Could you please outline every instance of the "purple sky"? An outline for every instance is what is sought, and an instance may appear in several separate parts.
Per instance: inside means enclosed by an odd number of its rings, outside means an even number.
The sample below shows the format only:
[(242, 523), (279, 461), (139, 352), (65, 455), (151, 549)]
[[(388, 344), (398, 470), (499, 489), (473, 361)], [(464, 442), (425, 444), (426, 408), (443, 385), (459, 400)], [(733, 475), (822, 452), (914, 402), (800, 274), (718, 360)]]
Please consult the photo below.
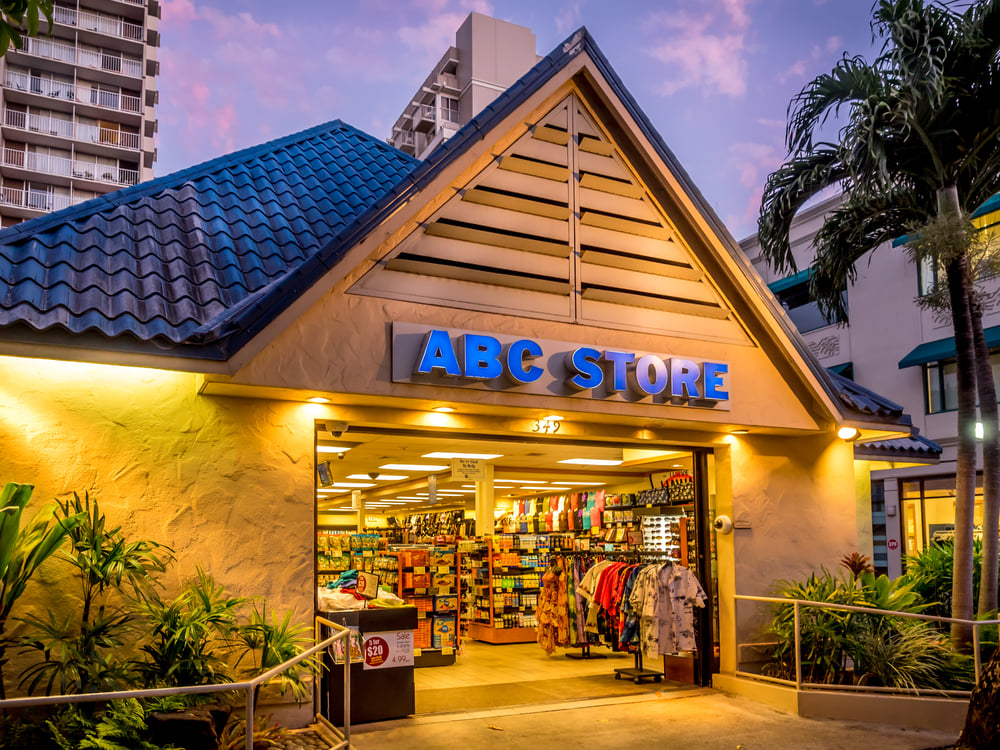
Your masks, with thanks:
[(575, 28), (585, 24), (624, 82), (697, 185), (738, 240), (753, 232), (764, 177), (782, 161), (785, 115), (789, 100), (812, 77), (828, 70), (845, 51), (871, 57), (870, 0), (564, 0), (491, 2), (480, 0), (163, 0), (161, 61), (157, 176), (337, 118), (382, 138), (445, 49), (469, 11), (474, 10), (529, 27), (536, 34), (537, 52), (545, 56)]

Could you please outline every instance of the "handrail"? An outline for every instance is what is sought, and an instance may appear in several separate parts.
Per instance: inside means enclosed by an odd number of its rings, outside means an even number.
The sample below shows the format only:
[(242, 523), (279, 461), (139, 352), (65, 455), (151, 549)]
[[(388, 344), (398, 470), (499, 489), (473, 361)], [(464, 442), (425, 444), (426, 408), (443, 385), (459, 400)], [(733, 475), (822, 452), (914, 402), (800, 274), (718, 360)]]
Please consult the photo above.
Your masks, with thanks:
[[(270, 670), (251, 679), (242, 682), (160, 688), (51, 696), (35, 696), (0, 700), (0, 711), (11, 708), (109, 701), (113, 700), (213, 693), (246, 691), (246, 750), (253, 750), (254, 704), (254, 693), (257, 687), (320, 651), (331, 647), (335, 642), (347, 639), (350, 630), (336, 623), (326, 622), (339, 632)], [(346, 679), (345, 705), (349, 705), (349, 683)], [(350, 747), (343, 743), (332, 750)], [(344, 651), (349, 654), (349, 647)]]
[[(750, 676), (767, 681), (793, 685), (798, 689), (802, 689), (801, 661), (800, 610), (802, 606), (826, 609), (843, 610), (866, 614), (908, 618), (934, 622), (968, 625), (973, 629), (974, 674), (977, 684), (981, 675), (980, 635), (979, 628), (985, 626), (1000, 625), (1000, 619), (982, 620), (972, 620), (882, 609), (873, 607), (822, 602), (781, 597), (742, 595), (736, 594), (733, 599), (739, 601), (752, 601), (793, 606), (793, 614), (795, 635), (794, 650), (796, 674), (794, 681), (760, 675), (754, 675), (737, 670), (737, 674)], [(939, 694), (953, 694), (970, 695), (969, 691), (932, 690), (933, 689), (916, 689), (916, 692), (935, 692)], [(832, 689), (829, 685), (809, 682), (810, 686)], [(859, 686), (832, 686), (856, 689)]]

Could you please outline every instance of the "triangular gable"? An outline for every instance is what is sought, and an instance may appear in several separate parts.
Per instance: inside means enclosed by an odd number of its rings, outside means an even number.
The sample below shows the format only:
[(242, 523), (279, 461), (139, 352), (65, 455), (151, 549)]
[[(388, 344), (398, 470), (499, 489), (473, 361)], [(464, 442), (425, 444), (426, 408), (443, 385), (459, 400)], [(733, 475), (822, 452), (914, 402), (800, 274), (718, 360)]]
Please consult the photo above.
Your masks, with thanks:
[(580, 95), (574, 92), (556, 105), (481, 172), (456, 190), (456, 194), (350, 289), (354, 293), (457, 307), (732, 343), (750, 343), (745, 331), (682, 237), (664, 215)]

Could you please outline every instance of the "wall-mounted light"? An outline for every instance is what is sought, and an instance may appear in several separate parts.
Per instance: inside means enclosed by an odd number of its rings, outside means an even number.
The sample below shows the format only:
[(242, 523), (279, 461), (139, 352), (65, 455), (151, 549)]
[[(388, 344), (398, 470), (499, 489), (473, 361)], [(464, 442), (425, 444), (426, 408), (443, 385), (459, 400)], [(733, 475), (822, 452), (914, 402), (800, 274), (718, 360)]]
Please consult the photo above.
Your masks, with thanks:
[(319, 404), (330, 403), (330, 398), (315, 396), (317, 397), (311, 397), (306, 400), (310, 402)]
[(729, 434), (734, 435), (744, 435), (749, 434), (750, 430), (741, 428), (742, 429), (737, 429), (731, 430)]
[(844, 426), (838, 429), (838, 437), (846, 441), (851, 441), (857, 438), (860, 433), (858, 429), (850, 426)]
[(439, 413), (451, 413), (456, 410), (452, 407), (444, 405), (438, 406), (433, 408), (432, 410)]

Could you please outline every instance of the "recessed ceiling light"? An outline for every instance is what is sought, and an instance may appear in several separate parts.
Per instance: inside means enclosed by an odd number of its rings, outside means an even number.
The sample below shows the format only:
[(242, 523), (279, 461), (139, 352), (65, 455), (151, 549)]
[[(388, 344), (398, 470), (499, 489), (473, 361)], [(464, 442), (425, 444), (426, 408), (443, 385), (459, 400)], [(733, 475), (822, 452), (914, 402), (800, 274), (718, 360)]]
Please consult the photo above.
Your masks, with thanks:
[(350, 450), (352, 447), (345, 446), (341, 446), (319, 445), (316, 449), (318, 453), (331, 453), (336, 454), (343, 453)]
[(405, 464), (388, 464), (378, 467), (382, 469), (400, 471), (427, 472), (442, 471), (452, 468), (447, 465), (427, 465)]
[(422, 501), (427, 498), (416, 496), (401, 496), (397, 499), (405, 500), (416, 501)]
[(345, 488), (352, 489), (371, 488), (376, 486), (376, 484), (371, 482), (334, 482), (332, 486), (335, 488)]
[(321, 488), (316, 490), (318, 494), (332, 494), (336, 495), (345, 494), (346, 491), (342, 489), (335, 489)]
[(553, 482), (553, 485), (557, 487), (578, 486), (601, 486), (607, 483), (603, 482), (591, 482), (579, 481), (577, 482)]
[(373, 479), (376, 481), (387, 481), (404, 480), (410, 477), (403, 475), (383, 474), (379, 473), (374, 477), (372, 477), (367, 474), (353, 474), (348, 476), (347, 479), (368, 480)]
[(577, 458), (558, 461), (558, 463), (565, 464), (599, 466), (618, 466), (622, 464), (623, 460), (607, 459)]
[(554, 415), (550, 415), (539, 418), (544, 421), (561, 421), (565, 418), (562, 416), (552, 414)]
[(549, 483), (545, 480), (534, 480), (512, 479), (509, 480), (505, 479), (497, 480), (497, 481), (506, 482), (510, 482), (521, 485), (536, 484), (544, 485)]
[(749, 434), (750, 431), (747, 429), (735, 429), (731, 431), (730, 430), (730, 434), (735, 435), (740, 435)]
[(674, 464), (673, 463), (672, 468), (683, 468), (682, 464)]
[(476, 459), (489, 460), (503, 457), (503, 454), (485, 454), (473, 453), (451, 452), (433, 452), (435, 453), (424, 454), (421, 458), (440, 459)]
[(330, 398), (320, 397), (316, 397), (311, 397), (306, 400), (313, 403), (330, 403)]
[(455, 411), (454, 407), (446, 406), (433, 407), (433, 411), (441, 413), (451, 413)]

